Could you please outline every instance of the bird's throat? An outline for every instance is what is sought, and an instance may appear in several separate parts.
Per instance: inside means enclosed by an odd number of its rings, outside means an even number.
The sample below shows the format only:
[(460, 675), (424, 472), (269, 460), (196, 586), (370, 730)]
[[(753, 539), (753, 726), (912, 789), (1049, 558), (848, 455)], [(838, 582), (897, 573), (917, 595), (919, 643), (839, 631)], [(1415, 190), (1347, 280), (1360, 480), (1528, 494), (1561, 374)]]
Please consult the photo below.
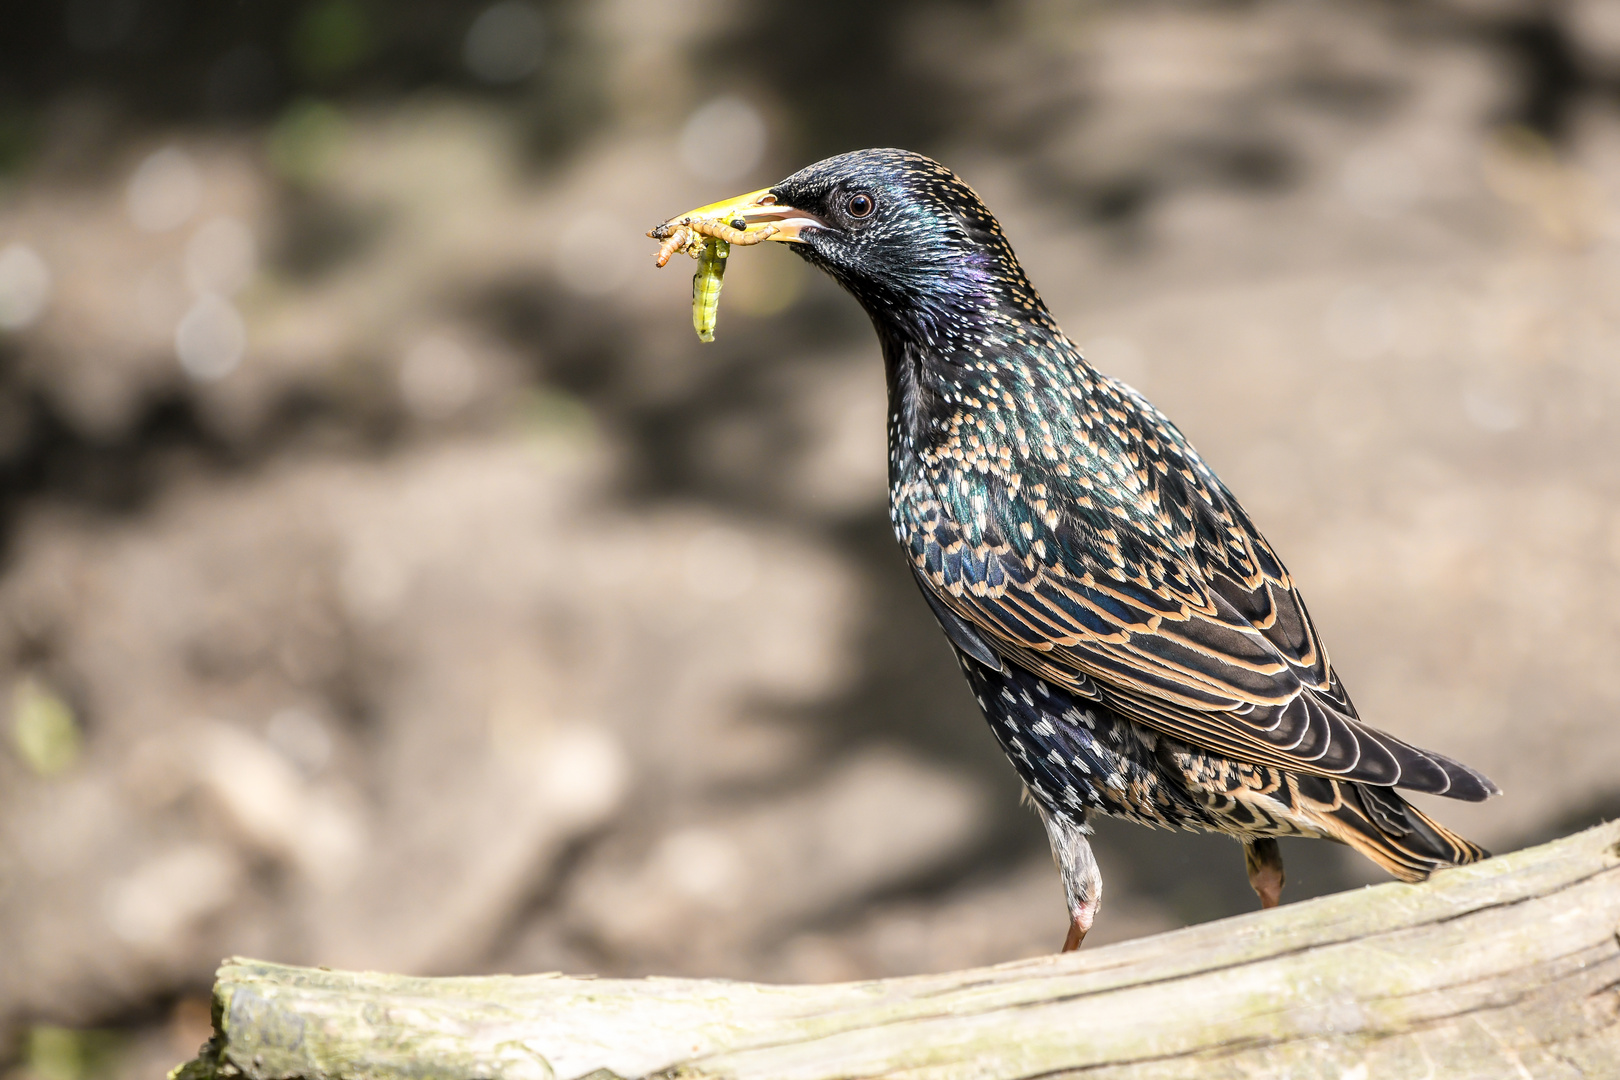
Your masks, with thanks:
[(1036, 354), (1076, 364), (1083, 363), (1038, 300), (1028, 309), (1011, 310), (993, 300), (961, 324), (932, 321), (920, 328), (909, 320), (884, 318), (871, 311), (883, 352), (888, 393), (891, 453), (903, 456), (929, 448), (946, 434), (946, 420), (963, 409), (1000, 408), (1009, 419), (1026, 401), (1008, 402), (1004, 391), (1015, 386), (1008, 372), (1017, 370), (1020, 359)]

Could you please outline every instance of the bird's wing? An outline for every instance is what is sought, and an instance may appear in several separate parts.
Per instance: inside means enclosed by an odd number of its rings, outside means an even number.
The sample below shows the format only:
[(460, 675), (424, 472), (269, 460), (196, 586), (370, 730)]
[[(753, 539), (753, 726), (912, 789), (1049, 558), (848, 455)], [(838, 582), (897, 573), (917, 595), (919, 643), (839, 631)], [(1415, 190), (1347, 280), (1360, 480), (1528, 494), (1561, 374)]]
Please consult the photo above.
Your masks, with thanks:
[(1025, 469), (1016, 487), (991, 472), (955, 473), (958, 483), (931, 486), (901, 509), (899, 522), (920, 581), (948, 611), (978, 632), (998, 654), (1077, 692), (1096, 694), (1133, 719), (1189, 743), (1239, 759), (1305, 772), (1477, 800), (1496, 792), (1493, 784), (1469, 768), (1362, 724), (1336, 676), (1288, 572), (1230, 493), (1174, 427), (1141, 398), (1133, 399), (1123, 429), (1128, 437), (1090, 472)]

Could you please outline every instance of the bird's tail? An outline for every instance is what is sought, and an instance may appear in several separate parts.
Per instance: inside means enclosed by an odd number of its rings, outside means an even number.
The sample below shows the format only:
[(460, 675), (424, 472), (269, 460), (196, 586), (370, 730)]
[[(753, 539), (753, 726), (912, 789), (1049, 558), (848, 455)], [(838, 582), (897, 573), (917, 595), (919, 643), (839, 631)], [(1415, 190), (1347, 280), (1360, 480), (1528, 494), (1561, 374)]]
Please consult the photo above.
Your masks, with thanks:
[(1411, 882), (1424, 880), (1436, 869), (1479, 861), (1490, 856), (1489, 852), (1448, 829), (1408, 803), (1392, 788), (1307, 776), (1296, 777), (1303, 804), (1314, 824), (1329, 836), (1352, 847), (1401, 880)]

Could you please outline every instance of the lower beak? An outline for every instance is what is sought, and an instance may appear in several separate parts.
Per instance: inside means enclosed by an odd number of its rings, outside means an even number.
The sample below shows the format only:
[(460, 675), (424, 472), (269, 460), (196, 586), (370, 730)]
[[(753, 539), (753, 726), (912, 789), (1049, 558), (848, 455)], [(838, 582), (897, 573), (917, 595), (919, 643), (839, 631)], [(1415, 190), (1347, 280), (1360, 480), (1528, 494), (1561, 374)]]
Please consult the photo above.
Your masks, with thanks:
[(827, 223), (813, 214), (781, 204), (770, 187), (698, 208), (671, 219), (665, 225), (674, 226), (698, 220), (722, 223), (751, 236), (783, 242), (802, 242), (801, 232), (808, 228), (824, 228)]

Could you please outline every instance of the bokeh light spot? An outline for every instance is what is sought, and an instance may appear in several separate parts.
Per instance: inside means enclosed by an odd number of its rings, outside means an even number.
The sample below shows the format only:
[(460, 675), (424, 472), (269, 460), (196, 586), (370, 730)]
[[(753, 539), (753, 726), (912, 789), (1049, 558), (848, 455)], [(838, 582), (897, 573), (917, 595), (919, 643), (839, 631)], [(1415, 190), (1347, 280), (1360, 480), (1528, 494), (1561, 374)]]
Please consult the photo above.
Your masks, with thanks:
[(19, 330), (32, 325), (43, 313), (48, 303), (51, 290), (51, 274), (43, 259), (29, 246), (15, 242), (0, 250), (0, 329)]
[(168, 231), (185, 223), (195, 213), (202, 194), (201, 176), (188, 154), (175, 147), (167, 147), (153, 153), (143, 160), (131, 177), (126, 194), (127, 209), (133, 223), (143, 231), (154, 232)]
[(748, 874), (743, 854), (734, 840), (715, 829), (693, 826), (673, 832), (658, 845), (651, 859), (654, 874), (687, 898), (715, 906), (727, 906), (739, 891)]
[(213, 381), (230, 374), (239, 364), (246, 347), (246, 332), (241, 316), (229, 301), (215, 294), (205, 294), (196, 301), (182, 318), (175, 332), (175, 347), (182, 367), (191, 376), (200, 381)]
[(543, 747), (544, 755), (535, 772), (534, 782), (544, 792), (556, 812), (576, 820), (587, 821), (598, 819), (618, 804), (629, 782), (631, 767), (627, 756), (617, 740), (611, 733), (593, 725), (573, 723), (554, 731)]

